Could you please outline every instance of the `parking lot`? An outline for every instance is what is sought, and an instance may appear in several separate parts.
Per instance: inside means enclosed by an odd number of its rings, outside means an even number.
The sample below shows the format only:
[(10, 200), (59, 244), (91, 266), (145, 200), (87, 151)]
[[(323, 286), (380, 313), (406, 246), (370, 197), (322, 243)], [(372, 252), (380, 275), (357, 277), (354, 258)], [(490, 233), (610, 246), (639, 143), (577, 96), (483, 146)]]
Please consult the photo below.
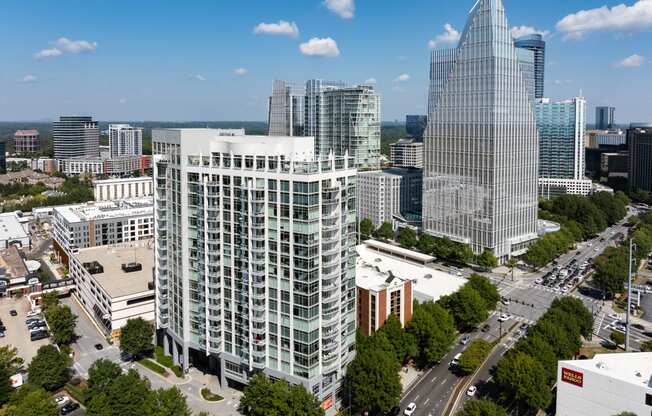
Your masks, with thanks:
[[(18, 355), (24, 360), (26, 366), (36, 354), (38, 348), (50, 342), (48, 338), (37, 341), (30, 341), (30, 334), (25, 324), (26, 314), (29, 310), (29, 303), (26, 298), (18, 299), (4, 298), (0, 298), (0, 318), (6, 327), (5, 337), (0, 338), (0, 346), (12, 345), (17, 348)], [(14, 309), (18, 312), (18, 316), (10, 316), (9, 310)]]

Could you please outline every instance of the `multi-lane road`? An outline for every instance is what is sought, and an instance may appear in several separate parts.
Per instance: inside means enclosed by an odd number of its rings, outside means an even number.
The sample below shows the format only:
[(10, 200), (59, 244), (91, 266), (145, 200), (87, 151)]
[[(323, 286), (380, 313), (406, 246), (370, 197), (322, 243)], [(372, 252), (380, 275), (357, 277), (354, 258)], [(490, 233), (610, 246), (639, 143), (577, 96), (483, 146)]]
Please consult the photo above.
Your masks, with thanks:
[[(464, 378), (456, 376), (449, 368), (449, 364), (455, 355), (463, 351), (466, 347), (458, 342), (444, 358), (440, 364), (427, 370), (405, 393), (400, 403), (401, 411), (410, 403), (414, 403), (418, 406), (413, 416), (435, 416), (453, 414), (455, 409), (459, 409), (465, 401), (469, 399), (466, 395), (466, 387), (472, 385), (478, 386), (478, 395), (483, 395), (483, 389), (491, 379), (491, 370), (519, 338), (516, 329), (521, 323), (531, 324), (537, 321), (547, 310), (556, 297), (573, 296), (582, 300), (588, 308), (596, 314), (596, 321), (603, 320), (602, 301), (574, 292), (564, 294), (554, 289), (533, 283), (551, 271), (553, 265), (515, 281), (498, 275), (490, 276), (502, 295), (508, 302), (500, 303), (498, 310), (487, 321), (491, 329), (487, 332), (476, 331), (470, 335), (472, 339), (482, 338), (488, 341), (494, 341), (499, 338), (501, 329), (507, 333), (482, 367), (475, 375)], [(578, 249), (560, 256), (556, 261), (562, 268), (575, 259), (578, 264), (598, 256), (607, 247), (615, 244), (614, 237), (621, 233), (627, 235), (626, 220), (606, 230), (594, 239), (579, 245)], [(501, 326), (498, 321), (498, 316), (502, 313), (510, 314), (512, 318)], [(603, 326), (596, 327), (599, 333)]]

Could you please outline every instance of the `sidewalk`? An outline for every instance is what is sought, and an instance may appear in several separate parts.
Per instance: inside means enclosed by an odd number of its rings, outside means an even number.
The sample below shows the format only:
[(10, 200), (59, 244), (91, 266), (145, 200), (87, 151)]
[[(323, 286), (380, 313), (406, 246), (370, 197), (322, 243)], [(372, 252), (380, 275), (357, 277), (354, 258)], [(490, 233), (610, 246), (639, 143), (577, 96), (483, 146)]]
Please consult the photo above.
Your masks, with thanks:
[(409, 365), (401, 368), (399, 375), (402, 387), (403, 394), (423, 375), (423, 371), (418, 370), (411, 365)]

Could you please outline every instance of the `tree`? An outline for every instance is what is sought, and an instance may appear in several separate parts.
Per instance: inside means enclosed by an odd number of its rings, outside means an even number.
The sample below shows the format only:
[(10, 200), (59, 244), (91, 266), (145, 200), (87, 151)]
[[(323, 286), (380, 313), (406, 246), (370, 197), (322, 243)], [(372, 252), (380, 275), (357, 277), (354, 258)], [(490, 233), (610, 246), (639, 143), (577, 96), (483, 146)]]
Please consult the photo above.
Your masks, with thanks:
[(391, 223), (387, 222), (383, 222), (380, 227), (376, 230), (376, 237), (377, 237), (382, 240), (391, 240), (394, 236), (394, 231), (392, 226)]
[(44, 390), (30, 383), (28, 383), (19, 388), (11, 398), (8, 404), (2, 410), (6, 412), (1, 414), (11, 416), (58, 416), (59, 412), (58, 408), (53, 399), (52, 395)]
[(431, 254), (433, 251), (436, 243), (435, 238), (428, 234), (421, 234), (418, 241), (416, 245), (416, 249), (422, 253), (427, 254)]
[(126, 353), (135, 357), (140, 357), (151, 353), (154, 349), (153, 342), (153, 328), (150, 323), (141, 318), (134, 319), (129, 319), (125, 325), (121, 328), (120, 339), (120, 348), (121, 352)]
[(622, 293), (627, 279), (628, 267), (628, 253), (626, 249), (622, 247), (617, 248), (611, 247), (607, 247), (603, 254), (596, 259), (595, 264), (595, 273), (593, 279), (595, 286), (609, 297), (613, 297), (616, 293)]
[(614, 416), (638, 416), (635, 413), (631, 412), (622, 412), (617, 415)]
[(366, 218), (361, 220), (359, 228), (360, 229), (360, 233), (364, 240), (365, 239), (369, 239), (373, 234), (374, 230), (374, 226), (371, 220)]
[(87, 406), (87, 416), (106, 416), (139, 415), (148, 414), (148, 410), (152, 408), (152, 393), (146, 380), (140, 378), (139, 374), (134, 370), (130, 370), (127, 374), (122, 374), (116, 378), (101, 392), (92, 396)]
[(551, 345), (539, 334), (534, 333), (523, 339), (516, 345), (515, 350), (529, 355), (538, 361), (546, 370), (548, 378), (547, 384), (551, 385), (556, 381), (557, 375), (557, 367), (558, 359)]
[(625, 342), (625, 334), (621, 332), (617, 331), (613, 331), (610, 335), (610, 339), (617, 345), (623, 345)]
[(424, 367), (440, 362), (443, 357), (448, 351), (452, 345), (455, 339), (455, 327), (453, 317), (441, 306), (432, 302), (420, 304), (415, 304), (412, 319), (408, 324), (406, 330), (414, 336), (418, 345), (419, 354), (416, 358), (420, 365)]
[(496, 383), (502, 393), (508, 399), (516, 401), (521, 408), (536, 409), (546, 409), (552, 400), (552, 395), (547, 380), (546, 372), (542, 365), (536, 360), (530, 356), (521, 352), (515, 352), (507, 355), (497, 366), (495, 377)]
[(409, 357), (413, 357), (417, 356), (418, 352), (416, 341), (413, 335), (407, 332), (403, 329), (399, 318), (392, 314), (388, 318), (379, 332), (384, 333), (389, 342), (392, 346), (397, 362), (402, 363)]
[(476, 274), (472, 274), (469, 278), (467, 285), (469, 285), (477, 291), (481, 296), (485, 304), (486, 310), (495, 310), (497, 304), (500, 300), (501, 296), (496, 286), (492, 284), (490, 280), (482, 275)]
[(400, 229), (397, 237), (397, 241), (402, 247), (410, 248), (414, 247), (417, 243), (417, 236), (415, 231), (410, 228), (405, 227)]
[(57, 305), (46, 308), (46, 315), (47, 321), (52, 333), (52, 340), (59, 345), (68, 345), (74, 341), (77, 316), (75, 316), (67, 305)]
[(512, 280), (514, 280), (514, 271), (518, 263), (518, 262), (515, 257), (510, 257), (507, 262), (507, 266), (510, 270)]
[(555, 299), (551, 305), (550, 309), (559, 309), (567, 313), (578, 325), (581, 335), (585, 338), (589, 338), (592, 334), (594, 322), (592, 313), (589, 311), (581, 300), (571, 297), (560, 298)]
[(447, 307), (454, 318), (458, 328), (463, 330), (476, 327), (479, 323), (483, 322), (487, 319), (488, 315), (486, 304), (479, 292), (470, 285), (466, 284), (457, 292), (447, 298), (446, 303)]
[(155, 416), (193, 416), (187, 404), (186, 398), (176, 386), (169, 389), (162, 389), (156, 390), (152, 393), (150, 401), (148, 405), (149, 409), (148, 415)]
[(53, 345), (44, 345), (38, 349), (37, 354), (29, 364), (28, 369), (29, 383), (49, 391), (54, 391), (63, 386), (68, 380), (68, 358), (65, 354), (61, 352)]
[(291, 386), (284, 380), (280, 380), (273, 382), (262, 374), (256, 374), (251, 379), (249, 383), (245, 388), (240, 404), (239, 410), (246, 416), (323, 416), (324, 413), (320, 406), (320, 402), (301, 385)]
[(489, 269), (492, 269), (498, 266), (498, 260), (495, 256), (491, 250), (484, 250), (477, 258), (477, 262), (478, 266)]
[(642, 343), (640, 347), (641, 352), (652, 352), (652, 341), (647, 341), (643, 343)]
[(118, 364), (106, 359), (100, 359), (95, 361), (89, 369), (88, 388), (89, 398), (104, 391), (110, 386), (112, 382), (122, 374), (122, 369)]
[(18, 371), (22, 367), (23, 359), (17, 356), (17, 349), (11, 346), (2, 346), (0, 349), (0, 406), (8, 401), (10, 396), (13, 391), (13, 387), (11, 385), (10, 377)]
[(487, 400), (472, 400), (466, 402), (463, 409), (457, 413), (457, 416), (507, 416), (506, 410), (491, 401)]
[(470, 346), (463, 352), (460, 360), (459, 370), (464, 374), (472, 374), (478, 368), (479, 368), (493, 348), (492, 344), (482, 339), (479, 339), (472, 342)]
[(59, 300), (58, 293), (55, 291), (51, 292), (42, 293), (41, 298), (42, 311), (46, 311), (50, 308), (59, 305)]

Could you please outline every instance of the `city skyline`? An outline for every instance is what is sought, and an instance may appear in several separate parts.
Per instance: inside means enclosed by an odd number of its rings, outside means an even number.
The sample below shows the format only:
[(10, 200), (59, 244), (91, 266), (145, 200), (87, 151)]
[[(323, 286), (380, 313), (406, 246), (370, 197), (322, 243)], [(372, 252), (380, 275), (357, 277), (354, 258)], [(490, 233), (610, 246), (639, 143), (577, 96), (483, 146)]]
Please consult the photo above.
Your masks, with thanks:
[[(403, 120), (406, 114), (425, 114), (430, 47), (454, 47), (469, 12), (466, 6), (439, 1), (419, 2), (407, 8), (399, 4), (383, 4), (381, 8), (368, 0), (329, 2), (314, 0), (296, 6), (285, 0), (270, 5), (259, 1), (249, 8), (198, 1), (188, 8), (172, 5), (130, 5), (121, 16), (121, 25), (97, 25), (97, 16), (112, 16), (116, 3), (77, 9), (69, 0), (55, 5), (36, 3), (31, 8), (15, 0), (6, 1), (0, 37), (11, 38), (19, 31), (17, 23), (35, 19), (43, 23), (27, 31), (21, 30), (21, 42), (8, 42), (0, 55), (6, 64), (0, 79), (0, 113), (5, 121), (54, 119), (58, 114), (89, 114), (100, 120), (264, 120), (273, 79), (304, 79), (317, 78), (341, 80), (351, 84), (374, 80), (383, 101), (382, 120)], [(593, 122), (593, 107), (606, 104), (617, 107), (620, 122), (651, 120), (649, 97), (638, 93), (652, 86), (652, 80), (644, 75), (651, 55), (652, 1), (599, 1), (528, 3), (507, 0), (514, 35), (542, 31), (548, 45), (546, 95), (555, 100), (577, 95), (581, 89), (588, 102), (589, 122)], [(589, 21), (577, 14), (581, 10), (588, 11)], [(167, 24), (172, 18), (180, 20), (177, 26)], [(219, 24), (226, 16), (229, 24)]]

